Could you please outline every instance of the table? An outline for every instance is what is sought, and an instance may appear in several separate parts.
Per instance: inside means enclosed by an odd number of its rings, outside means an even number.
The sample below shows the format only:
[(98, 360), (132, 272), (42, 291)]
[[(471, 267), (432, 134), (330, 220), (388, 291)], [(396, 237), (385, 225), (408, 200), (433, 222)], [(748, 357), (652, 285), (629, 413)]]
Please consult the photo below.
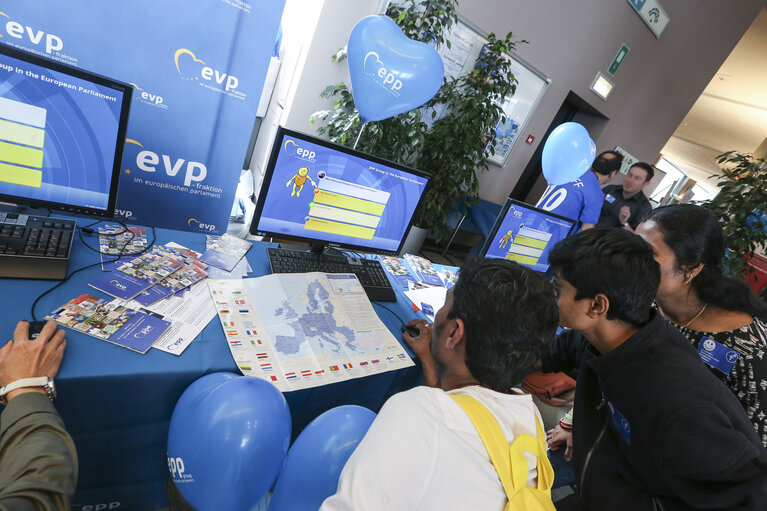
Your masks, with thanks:
[[(221, 371), (239, 373), (230, 354), (220, 322), (215, 318), (180, 357), (153, 349), (142, 355), (66, 328), (67, 348), (56, 383), (59, 396), (56, 405), (75, 441), (80, 461), (79, 481), (72, 509), (86, 511), (111, 509), (149, 511), (165, 507), (166, 449), (169, 421), (176, 401), (187, 386), (205, 374)], [(293, 438), (320, 413), (343, 404), (356, 404), (378, 412), (388, 396), (423, 382), (420, 365), (306, 390), (284, 393), (292, 414)], [(0, 278), (3, 294), (3, 312), (0, 316), (0, 331), (10, 338), (18, 320), (31, 318), (30, 307), (37, 297), (57, 282), (53, 281)], [(102, 273), (99, 265), (76, 273), (67, 281), (40, 300), (35, 311), (38, 319), (82, 292), (110, 298), (87, 284)], [(204, 251), (205, 235), (156, 228), (156, 243), (163, 244), (172, 240), (196, 251)], [(269, 243), (255, 242), (246, 255), (253, 269), (252, 277), (270, 273), (266, 252)], [(99, 254), (89, 250), (76, 237), (69, 266), (69, 273), (99, 260)], [(416, 316), (409, 301), (399, 291), (398, 302), (384, 304), (406, 321)], [(401, 339), (400, 322), (392, 313), (381, 307), (374, 306), (382, 320), (397, 338)], [(98, 247), (97, 234), (82, 236), (91, 247)], [(152, 231), (148, 228), (148, 239), (152, 241)], [(79, 220), (78, 224), (87, 224), (88, 220)]]

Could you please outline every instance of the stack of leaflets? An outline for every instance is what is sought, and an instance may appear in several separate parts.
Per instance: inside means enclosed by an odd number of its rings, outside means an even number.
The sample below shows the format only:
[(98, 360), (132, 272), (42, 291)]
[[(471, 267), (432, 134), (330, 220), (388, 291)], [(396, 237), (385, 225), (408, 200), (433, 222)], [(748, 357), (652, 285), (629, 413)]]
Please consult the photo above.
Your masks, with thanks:
[(252, 243), (228, 234), (225, 234), (219, 237), (213, 236), (208, 236), (206, 243), (206, 251), (199, 257), (202, 261), (210, 265), (229, 271), (233, 270), (251, 247)]
[(402, 260), (396, 257), (390, 256), (378, 255), (381, 264), (397, 283), (404, 288), (408, 288), (410, 282), (416, 282), (416, 277), (410, 272), (402, 261)]
[(111, 303), (88, 294), (81, 294), (46, 316), (47, 321), (51, 319), (62, 325), (143, 354), (149, 349), (152, 345), (170, 326), (169, 322), (135, 310), (127, 308), (117, 303)]
[(177, 249), (164, 246), (166, 247), (158, 247), (157, 252), (165, 255), (169, 258), (183, 260), (183, 266), (146, 290), (138, 294), (134, 299), (143, 306), (147, 306), (163, 299), (167, 298), (188, 288), (192, 285), (207, 277), (207, 265), (198, 259), (196, 252), (186, 249)]
[(93, 281), (89, 285), (112, 296), (125, 300), (131, 299), (167, 277), (184, 266), (184, 262), (176, 255), (161, 247), (155, 247), (150, 253), (146, 253), (128, 262), (123, 263), (115, 270)]
[(436, 286), (445, 286), (445, 284), (437, 271), (429, 260), (412, 254), (405, 254), (404, 258), (415, 274), (417, 281), (421, 283)]
[(131, 256), (139, 253), (145, 250), (147, 246), (147, 242), (146, 229), (142, 227), (129, 227), (127, 231), (122, 225), (107, 224), (99, 228), (99, 250), (101, 253), (102, 271), (111, 271), (117, 268), (122, 261), (118, 260), (121, 255), (127, 261), (127, 256)]

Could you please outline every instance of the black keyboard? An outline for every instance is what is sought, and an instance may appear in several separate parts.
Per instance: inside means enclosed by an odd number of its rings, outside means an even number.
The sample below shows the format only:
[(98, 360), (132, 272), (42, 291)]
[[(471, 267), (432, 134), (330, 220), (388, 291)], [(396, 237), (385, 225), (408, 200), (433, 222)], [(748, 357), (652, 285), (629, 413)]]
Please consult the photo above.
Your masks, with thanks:
[(76, 224), (75, 220), (11, 213), (0, 213), (0, 277), (11, 277), (41, 279), (65, 279)]
[(396, 295), (379, 261), (347, 257), (342, 255), (320, 254), (308, 251), (275, 248), (269, 247), (267, 252), (271, 268), (273, 273), (307, 273), (311, 272), (355, 274), (365, 290), (368, 297), (371, 301), (385, 301), (392, 302), (396, 301)]

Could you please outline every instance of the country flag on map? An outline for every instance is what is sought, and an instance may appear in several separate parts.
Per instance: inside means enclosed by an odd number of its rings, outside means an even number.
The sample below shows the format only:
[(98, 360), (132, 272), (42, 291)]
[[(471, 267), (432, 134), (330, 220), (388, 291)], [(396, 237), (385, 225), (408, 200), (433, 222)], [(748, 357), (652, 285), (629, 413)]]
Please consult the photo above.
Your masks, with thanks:
[(240, 295), (243, 293), (240, 291), (231, 291), (231, 294), (236, 295)]
[(310, 370), (302, 370), (301, 373), (302, 376), (310, 376), (312, 375), (312, 371)]
[(264, 359), (268, 358), (268, 354), (266, 353), (258, 353), (257, 356), (258, 359)]
[(360, 366), (364, 366), (368, 365), (368, 361), (362, 361), (361, 363), (360, 361)]
[(338, 371), (339, 369), (340, 368), (336, 365), (332, 366), (329, 367), (329, 368), (331, 371), (332, 372)]
[(227, 330), (226, 333), (226, 335), (230, 335), (235, 336), (239, 335), (238, 331), (236, 330)]
[(257, 332), (254, 330), (246, 330), (246, 334), (249, 335), (257, 335)]
[(239, 312), (242, 313), (248, 313), (250, 312), (249, 309), (239, 309)]
[(242, 342), (238, 340), (232, 340), (228, 343), (232, 346), (242, 346)]
[(273, 376), (270, 376), (271, 381), (278, 381), (278, 378), (276, 376), (272, 375)]
[(343, 366), (346, 369), (350, 369), (352, 368), (352, 364), (348, 363), (344, 363)]
[(218, 312), (221, 314), (228, 314), (231, 312), (227, 309), (223, 309)]
[(404, 359), (408, 356), (405, 355), (407, 354), (402, 353), (398, 354), (398, 358), (403, 359)]
[(295, 372), (290, 372), (292, 373), (285, 373), (286, 380), (287, 379), (293, 379), (297, 378), (297, 376)]
[(222, 305), (224, 306), (228, 305), (228, 302), (226, 301), (216, 301), (217, 306), (218, 305)]
[(213, 294), (224, 294), (224, 291), (219, 290), (215, 290), (214, 289)]
[(253, 327), (253, 321), (248, 320), (244, 320), (243, 323), (245, 327)]
[(272, 367), (270, 363), (266, 363), (264, 364), (260, 364), (261, 369), (265, 371), (269, 371), (272, 370)]
[(251, 367), (249, 366), (239, 366), (241, 370), (246, 371), (250, 371), (251, 369)]
[(245, 300), (235, 300), (235, 304), (240, 305), (245, 305)]
[(315, 374), (323, 374), (324, 372), (324, 370), (319, 370), (315, 371)]
[(374, 359), (370, 361), (374, 364), (380, 363), (380, 360), (378, 359)]
[(223, 321), (223, 326), (228, 327), (235, 327), (234, 322), (231, 322)]

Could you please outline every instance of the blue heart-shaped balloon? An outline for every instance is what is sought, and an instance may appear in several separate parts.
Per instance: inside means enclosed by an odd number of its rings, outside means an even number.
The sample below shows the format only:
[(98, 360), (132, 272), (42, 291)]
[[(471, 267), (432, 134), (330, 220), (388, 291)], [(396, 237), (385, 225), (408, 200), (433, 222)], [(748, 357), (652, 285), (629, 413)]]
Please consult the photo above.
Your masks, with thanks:
[(421, 106), (434, 96), (441, 86), (444, 74), (444, 67), (441, 58), (434, 48), (426, 44), (407, 38), (393, 20), (383, 15), (363, 17), (355, 26), (350, 35), (347, 48), (349, 69), (355, 104), (364, 122), (381, 120)]

